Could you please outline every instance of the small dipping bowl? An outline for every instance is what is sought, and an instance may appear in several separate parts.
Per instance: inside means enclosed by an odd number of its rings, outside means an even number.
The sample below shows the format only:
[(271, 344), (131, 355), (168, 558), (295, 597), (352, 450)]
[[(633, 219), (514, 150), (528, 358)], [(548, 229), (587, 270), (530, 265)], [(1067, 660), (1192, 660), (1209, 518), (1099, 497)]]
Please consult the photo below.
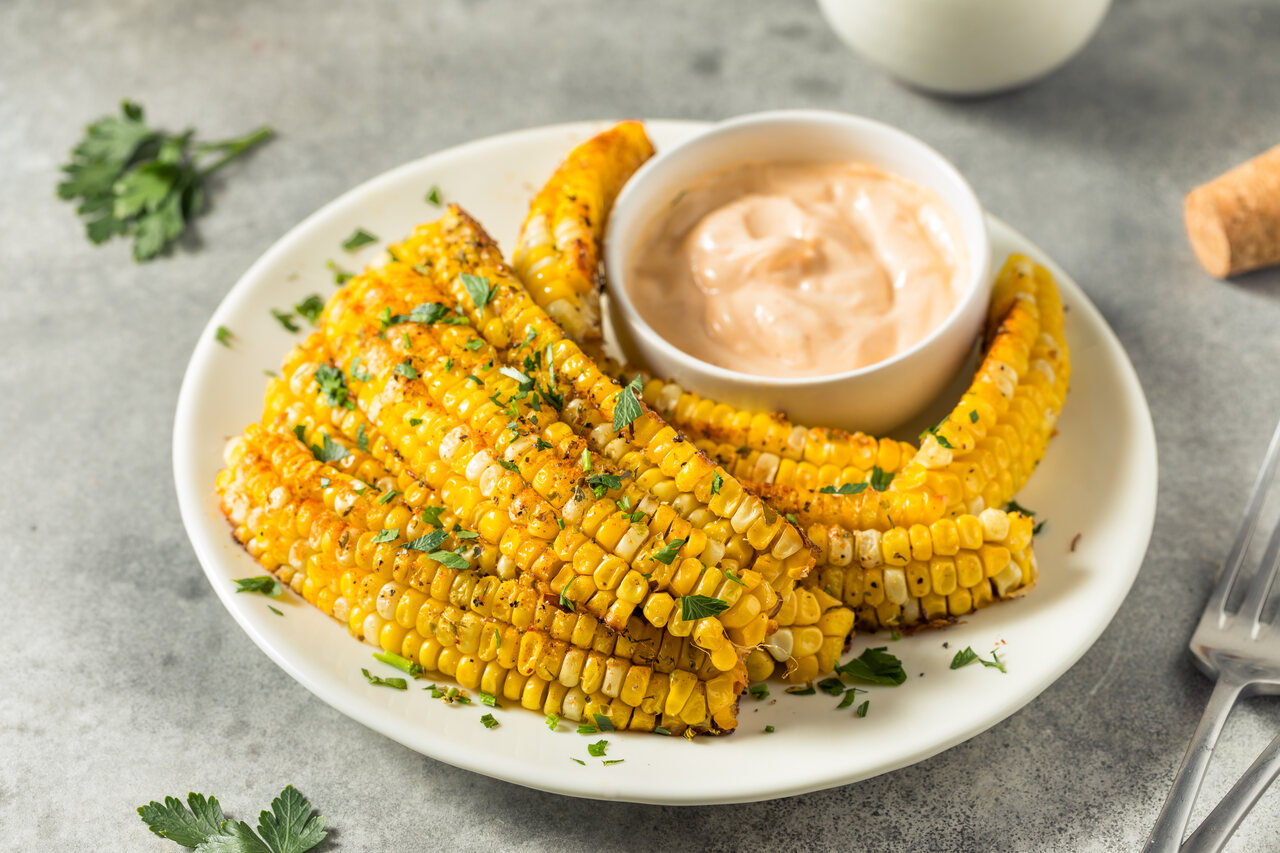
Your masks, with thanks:
[[(917, 138), (877, 121), (840, 113), (820, 111), (770, 111), (728, 120), (655, 156), (630, 179), (616, 201), (606, 233), (605, 258), (611, 323), (625, 356), (663, 379), (672, 379), (687, 390), (742, 409), (783, 412), (795, 422), (882, 434), (922, 411), (954, 377), (981, 331), (991, 290), (989, 241), (984, 212), (968, 183), (946, 159)], [(809, 163), (860, 162), (905, 179), (933, 192), (954, 214), (968, 257), (968, 273), (956, 307), (940, 326), (914, 346), (880, 362), (844, 372), (794, 378), (756, 375), (727, 369), (692, 356), (658, 333), (638, 312), (627, 289), (631, 263), (656, 218), (664, 215), (678, 195), (707, 176), (742, 164), (769, 162)]]

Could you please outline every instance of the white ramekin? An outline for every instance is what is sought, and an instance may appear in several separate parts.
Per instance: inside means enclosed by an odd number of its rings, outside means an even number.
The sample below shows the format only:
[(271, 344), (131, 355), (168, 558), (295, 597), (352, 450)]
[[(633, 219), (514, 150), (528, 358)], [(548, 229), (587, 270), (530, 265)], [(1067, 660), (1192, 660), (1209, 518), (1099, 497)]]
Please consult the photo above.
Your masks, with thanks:
[(1026, 84), (1058, 68), (1079, 52), (1093, 35), (1111, 4), (1111, 0), (819, 0), (819, 4), (832, 29), (858, 53), (902, 80), (920, 88), (948, 95), (975, 95), (988, 94)]
[[(846, 114), (818, 111), (777, 111), (747, 115), (715, 125), (705, 132), (658, 154), (632, 177), (616, 201), (606, 233), (605, 256), (611, 323), (625, 355), (663, 378), (673, 379), (687, 390), (742, 408), (783, 411), (796, 422), (879, 433), (904, 422), (932, 401), (955, 374), (979, 334), (990, 294), (990, 252), (984, 212), (968, 183), (948, 161), (920, 140), (885, 124)], [(630, 260), (652, 219), (667, 209), (674, 198), (704, 175), (744, 163), (862, 161), (931, 189), (955, 214), (968, 255), (969, 276), (958, 306), (939, 328), (915, 346), (887, 360), (845, 373), (799, 378), (765, 377), (730, 370), (691, 356), (658, 334), (639, 314), (626, 289)]]

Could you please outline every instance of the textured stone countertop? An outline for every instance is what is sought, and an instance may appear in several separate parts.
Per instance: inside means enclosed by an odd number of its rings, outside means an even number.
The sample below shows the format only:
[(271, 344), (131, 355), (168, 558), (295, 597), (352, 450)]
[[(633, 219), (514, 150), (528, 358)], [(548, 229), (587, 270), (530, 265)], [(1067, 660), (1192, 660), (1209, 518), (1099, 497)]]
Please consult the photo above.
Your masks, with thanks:
[[(0, 674), (0, 848), (11, 850), (176, 850), (149, 835), (133, 810), (151, 798), (197, 790), (215, 793), (241, 817), (252, 814), (290, 780), (321, 806), (336, 831), (331, 849), (702, 849), (1137, 850), (1156, 814), (1210, 689), (1185, 647), (1280, 409), (1280, 273), (1218, 284), (1196, 267), (1181, 230), (1180, 199), (1190, 186), (1280, 141), (1280, 6), (1268, 0), (1118, 0), (1094, 41), (1066, 68), (1029, 89), (977, 101), (938, 100), (895, 84), (844, 48), (810, 3), (367, 2), (62, 2), (11, 0), (0, 5), (0, 254), (0, 433), (4, 443), (0, 514), (0, 644), (10, 655)], [(492, 780), (413, 753), (329, 708), (267, 660), (217, 602), (187, 541), (175, 502), (169, 454), (175, 398), (192, 346), (215, 306), (253, 260), (308, 213), (353, 185), (417, 156), (500, 131), (576, 119), (631, 115), (708, 119), (782, 106), (834, 108), (880, 118), (925, 138), (961, 167), (988, 208), (1020, 229), (1070, 271), (1106, 315), (1138, 369), (1155, 420), (1161, 463), (1158, 519), (1144, 568), (1110, 628), (1077, 665), (1022, 711), (973, 740), (910, 768), (835, 790), (754, 805), (681, 808), (574, 801)], [(124, 243), (90, 247), (69, 206), (53, 198), (58, 166), (86, 123), (127, 96), (143, 103), (157, 123), (219, 138), (270, 122), (280, 137), (229, 174), (199, 226), (199, 242), (155, 263), (135, 266)], [(1280, 701), (1248, 700), (1229, 722), (1205, 790), (1219, 795), (1280, 727)], [(1246, 852), (1280, 847), (1280, 790), (1268, 792), (1230, 846)]]

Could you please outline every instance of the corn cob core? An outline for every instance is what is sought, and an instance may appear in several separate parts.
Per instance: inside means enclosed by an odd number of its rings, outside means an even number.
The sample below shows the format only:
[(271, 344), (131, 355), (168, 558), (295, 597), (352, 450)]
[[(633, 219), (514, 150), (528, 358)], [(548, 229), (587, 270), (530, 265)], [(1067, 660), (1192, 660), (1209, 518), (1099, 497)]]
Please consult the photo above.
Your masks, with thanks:
[(609, 211), (623, 184), (654, 151), (641, 123), (628, 120), (574, 148), (533, 200), (527, 218), (522, 226), (513, 257), (513, 266), (527, 285), (532, 298), (577, 341), (600, 340), (599, 293), (599, 249)]

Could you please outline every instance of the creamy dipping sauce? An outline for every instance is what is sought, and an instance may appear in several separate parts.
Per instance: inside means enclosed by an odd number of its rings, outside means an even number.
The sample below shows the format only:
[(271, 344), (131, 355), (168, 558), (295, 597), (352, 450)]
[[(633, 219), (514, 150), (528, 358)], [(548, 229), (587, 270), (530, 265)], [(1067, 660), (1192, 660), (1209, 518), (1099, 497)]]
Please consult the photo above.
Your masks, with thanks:
[(740, 372), (777, 377), (818, 376), (848, 371), (887, 359), (914, 346), (942, 324), (957, 305), (965, 285), (968, 262), (961, 231), (953, 213), (930, 190), (861, 163), (745, 164), (707, 177), (677, 197), (668, 211), (651, 222), (630, 263), (628, 293), (643, 318), (669, 342), (699, 359)]

